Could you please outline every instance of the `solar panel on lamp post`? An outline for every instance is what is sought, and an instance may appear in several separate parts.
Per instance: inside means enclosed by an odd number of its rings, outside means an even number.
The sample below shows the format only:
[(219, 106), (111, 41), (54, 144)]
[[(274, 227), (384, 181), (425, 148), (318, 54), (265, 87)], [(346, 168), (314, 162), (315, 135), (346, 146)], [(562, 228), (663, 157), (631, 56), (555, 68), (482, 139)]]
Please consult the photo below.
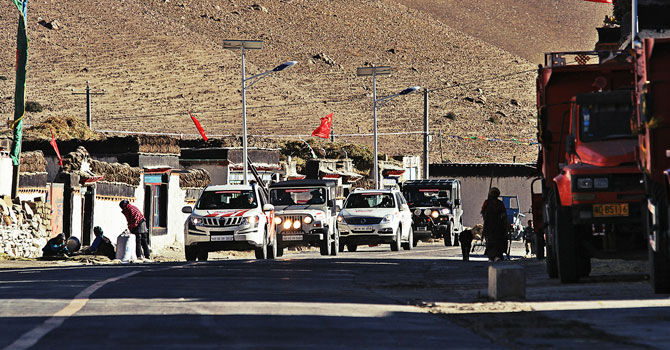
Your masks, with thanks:
[(377, 113), (378, 103), (382, 106), (392, 99), (402, 95), (406, 95), (416, 91), (421, 87), (415, 86), (405, 89), (398, 93), (377, 99), (376, 90), (376, 76), (381, 75), (390, 75), (392, 70), (390, 66), (381, 66), (379, 67), (361, 67), (357, 68), (357, 76), (373, 76), (373, 154), (373, 166), (375, 189), (379, 189), (379, 179), (378, 156), (378, 143), (377, 120)]
[[(247, 128), (246, 89), (254, 84), (264, 77), (271, 73), (278, 72), (295, 65), (298, 61), (288, 61), (268, 71), (246, 78), (245, 61), (245, 50), (251, 49), (256, 50), (262, 49), (263, 45), (263, 41), (259, 40), (224, 40), (223, 45), (224, 49), (240, 49), (241, 53), (242, 67), (241, 71), (242, 91), (243, 117), (243, 184), (248, 185), (248, 153)], [(256, 80), (247, 85), (247, 81), (254, 79)]]

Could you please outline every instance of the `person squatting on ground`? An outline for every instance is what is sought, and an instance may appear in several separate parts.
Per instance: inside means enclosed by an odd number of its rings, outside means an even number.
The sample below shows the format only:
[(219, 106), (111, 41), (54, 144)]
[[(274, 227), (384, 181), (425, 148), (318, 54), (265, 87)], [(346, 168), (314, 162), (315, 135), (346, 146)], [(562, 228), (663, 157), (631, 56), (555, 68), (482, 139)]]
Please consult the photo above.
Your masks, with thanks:
[(534, 250), (534, 242), (535, 234), (532, 220), (528, 220), (528, 226), (524, 229), (523, 236), (524, 243), (525, 249), (525, 253), (526, 257), (530, 257), (530, 255), (535, 253)]
[(94, 228), (95, 239), (89, 248), (90, 253), (96, 255), (102, 255), (107, 257), (113, 260), (116, 256), (114, 247), (110, 239), (104, 236), (103, 230), (99, 225)]
[(50, 239), (42, 250), (43, 250), (43, 257), (64, 256), (68, 256), (69, 252), (66, 245), (64, 233), (61, 233), (56, 236)]
[(489, 190), (488, 199), (484, 201), (481, 212), (484, 220), (483, 230), (483, 234), (486, 239), (486, 254), (490, 261), (498, 261), (503, 259), (503, 255), (507, 250), (507, 233), (509, 225), (504, 204), (498, 198), (500, 195), (500, 190), (494, 187)]
[[(148, 243), (148, 231), (145, 218), (138, 208), (130, 203), (126, 200), (122, 200), (119, 204), (127, 221), (127, 226), (130, 232), (136, 235), (136, 250), (138, 259), (144, 258), (148, 260), (150, 259), (150, 253)], [(141, 254), (143, 250), (145, 254)]]
[(461, 246), (463, 261), (469, 261), (470, 251), (472, 246), (473, 234), (471, 229), (466, 229), (459, 234), (459, 241)]

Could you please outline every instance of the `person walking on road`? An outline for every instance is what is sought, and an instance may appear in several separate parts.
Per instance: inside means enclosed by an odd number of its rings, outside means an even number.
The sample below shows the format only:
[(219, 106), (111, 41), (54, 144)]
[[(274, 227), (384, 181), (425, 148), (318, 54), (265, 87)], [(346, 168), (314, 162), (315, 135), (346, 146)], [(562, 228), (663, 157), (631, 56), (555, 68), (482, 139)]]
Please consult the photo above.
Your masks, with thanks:
[(498, 198), (500, 195), (500, 190), (494, 187), (489, 190), (488, 199), (484, 201), (481, 212), (484, 220), (483, 230), (483, 234), (486, 239), (486, 254), (490, 261), (498, 261), (503, 259), (503, 255), (507, 250), (507, 233), (509, 225), (504, 204)]
[[(126, 200), (122, 200), (119, 204), (127, 221), (127, 226), (130, 232), (136, 235), (136, 247), (137, 257), (140, 258), (144, 257), (146, 260), (150, 260), (150, 253), (148, 243), (148, 232), (146, 224), (146, 219), (137, 207), (131, 204)], [(143, 250), (145, 254), (141, 254)]]
[(535, 249), (534, 244), (535, 234), (532, 220), (528, 220), (528, 225), (524, 230), (523, 237), (525, 249), (525, 257), (530, 257), (532, 253), (533, 254), (535, 253)]

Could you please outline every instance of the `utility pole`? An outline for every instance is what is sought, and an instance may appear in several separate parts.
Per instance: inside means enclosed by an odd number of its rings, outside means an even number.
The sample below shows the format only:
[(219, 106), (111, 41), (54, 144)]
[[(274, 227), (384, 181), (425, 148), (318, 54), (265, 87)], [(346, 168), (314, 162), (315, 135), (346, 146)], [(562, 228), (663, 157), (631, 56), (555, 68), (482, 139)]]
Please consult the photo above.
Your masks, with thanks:
[(429, 129), (429, 89), (425, 88), (424, 91), (424, 134), (423, 157), (423, 178), (427, 180), (429, 177), (429, 144), (430, 140)]
[(86, 121), (87, 125), (91, 130), (92, 128), (91, 103), (91, 95), (101, 95), (105, 94), (104, 88), (101, 92), (91, 92), (89, 81), (86, 81), (86, 88), (85, 92), (74, 92), (74, 88), (72, 94), (75, 95), (80, 95), (85, 94), (86, 96), (86, 100), (87, 108), (86, 113), (87, 113), (86, 117)]

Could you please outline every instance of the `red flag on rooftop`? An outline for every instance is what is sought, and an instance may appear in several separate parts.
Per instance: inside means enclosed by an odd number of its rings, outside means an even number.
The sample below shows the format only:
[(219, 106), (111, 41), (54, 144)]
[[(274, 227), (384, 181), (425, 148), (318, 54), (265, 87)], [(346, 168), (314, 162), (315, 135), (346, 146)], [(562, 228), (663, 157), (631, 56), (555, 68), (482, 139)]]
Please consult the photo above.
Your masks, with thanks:
[(208, 137), (206, 136), (205, 132), (200, 123), (190, 111), (189, 110), (189, 114), (197, 129), (201, 135), (204, 141), (206, 142), (208, 141)]
[(327, 139), (330, 137), (332, 122), (333, 113), (331, 113), (325, 117), (321, 118), (321, 122), (320, 126), (315, 129), (312, 133), (312, 137), (313, 136), (319, 137)]
[(595, 2), (604, 3), (613, 4), (613, 0), (586, 0), (584, 1)]
[(54, 132), (52, 128), (51, 132), (52, 134), (52, 138), (50, 142), (51, 145), (55, 151), (57, 156), (59, 160), (59, 165), (62, 166), (63, 164), (61, 156), (58, 148), (57, 145)]

